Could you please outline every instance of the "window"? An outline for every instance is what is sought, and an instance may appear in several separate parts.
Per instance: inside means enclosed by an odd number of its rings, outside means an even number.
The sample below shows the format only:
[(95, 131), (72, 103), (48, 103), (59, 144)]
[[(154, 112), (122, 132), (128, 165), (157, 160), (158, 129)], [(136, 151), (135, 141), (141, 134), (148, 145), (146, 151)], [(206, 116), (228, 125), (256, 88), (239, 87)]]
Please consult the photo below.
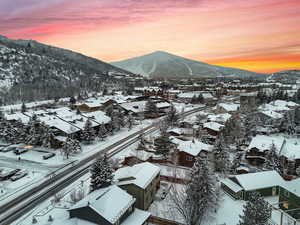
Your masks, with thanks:
[(191, 156), (186, 156), (186, 160), (189, 161), (193, 161), (193, 157)]
[(286, 209), (290, 208), (289, 207), (289, 203), (288, 202), (284, 202), (286, 203), (283, 203), (283, 207)]
[(287, 197), (289, 197), (289, 192), (286, 190), (284, 190), (284, 195)]

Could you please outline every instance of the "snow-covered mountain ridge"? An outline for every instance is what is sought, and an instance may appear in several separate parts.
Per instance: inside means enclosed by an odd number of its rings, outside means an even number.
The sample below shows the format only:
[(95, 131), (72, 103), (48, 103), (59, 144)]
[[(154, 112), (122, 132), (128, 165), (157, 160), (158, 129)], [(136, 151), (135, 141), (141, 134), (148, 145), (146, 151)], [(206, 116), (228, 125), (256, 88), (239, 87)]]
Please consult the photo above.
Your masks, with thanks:
[(210, 77), (246, 77), (244, 78), (252, 77), (259, 78), (266, 77), (266, 75), (239, 69), (230, 68), (212, 65), (205, 63), (193, 60), (188, 59), (165, 52), (161, 51), (157, 51), (149, 54), (125, 60), (111, 63), (113, 65), (136, 74), (140, 74), (147, 77)]

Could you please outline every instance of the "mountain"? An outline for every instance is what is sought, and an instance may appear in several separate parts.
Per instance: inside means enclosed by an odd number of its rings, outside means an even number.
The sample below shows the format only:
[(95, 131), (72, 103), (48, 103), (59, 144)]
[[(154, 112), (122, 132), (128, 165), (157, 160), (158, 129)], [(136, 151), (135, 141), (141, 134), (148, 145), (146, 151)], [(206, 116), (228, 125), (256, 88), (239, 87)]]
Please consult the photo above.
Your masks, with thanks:
[(23, 101), (59, 97), (63, 97), (77, 94), (82, 91), (86, 91), (92, 89), (98, 89), (108, 80), (113, 79), (107, 74), (112, 72), (126, 74), (132, 74), (128, 72), (104, 62), (72, 51), (46, 45), (30, 40), (12, 40), (0, 35), (0, 100), (7, 102), (12, 102), (16, 100), (21, 100)]
[(136, 74), (139, 74), (148, 77), (211, 77), (242, 77), (247, 78), (251, 77), (258, 78), (266, 77), (266, 75), (239, 69), (217, 66), (193, 60), (188, 59), (165, 52), (161, 51), (157, 51), (146, 55), (125, 60), (111, 63), (113, 65)]
[(300, 70), (286, 70), (278, 72), (271, 74), (268, 78), (268, 80), (283, 81), (290, 83), (296, 83), (294, 82), (299, 81), (300, 83)]

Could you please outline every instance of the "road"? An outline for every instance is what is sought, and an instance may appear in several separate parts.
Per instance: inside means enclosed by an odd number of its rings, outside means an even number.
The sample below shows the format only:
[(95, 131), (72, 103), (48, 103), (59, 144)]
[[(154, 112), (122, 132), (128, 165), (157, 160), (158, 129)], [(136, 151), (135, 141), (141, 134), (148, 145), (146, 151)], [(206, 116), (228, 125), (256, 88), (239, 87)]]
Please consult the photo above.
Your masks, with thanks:
[[(105, 153), (107, 154), (108, 158), (110, 158), (125, 149), (129, 146), (138, 141), (141, 134), (147, 135), (159, 129), (159, 123), (155, 123), (118, 141), (106, 148), (80, 161), (72, 163), (68, 167), (64, 167), (63, 170), (57, 171), (54, 173), (50, 174), (48, 178), (30, 190), (18, 196), (12, 200), (8, 202), (1, 205), (0, 210), (0, 225), (8, 225), (32, 209), (38, 204), (57, 193), (78, 179), (89, 171), (89, 167), (92, 165), (96, 158)], [(205, 109), (205, 107), (200, 107), (180, 114), (181, 117), (190, 115), (199, 111)]]

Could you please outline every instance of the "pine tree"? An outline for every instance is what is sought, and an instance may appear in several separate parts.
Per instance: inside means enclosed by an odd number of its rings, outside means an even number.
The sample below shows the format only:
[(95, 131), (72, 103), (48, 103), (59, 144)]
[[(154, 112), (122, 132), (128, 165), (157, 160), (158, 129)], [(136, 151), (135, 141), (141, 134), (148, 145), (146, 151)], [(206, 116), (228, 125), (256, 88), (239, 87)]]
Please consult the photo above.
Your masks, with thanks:
[(255, 192), (254, 193), (253, 192), (244, 206), (243, 213), (243, 215), (240, 215), (240, 221), (238, 225), (269, 225), (268, 221), (271, 216), (271, 208), (261, 195)]
[(69, 137), (68, 137), (65, 142), (64, 142), (61, 150), (63, 155), (68, 159), (70, 155), (78, 152), (82, 151), (80, 144), (78, 140), (72, 139)]
[(217, 205), (217, 200), (218, 196), (217, 192), (216, 187), (215, 177), (211, 174), (207, 160), (207, 159), (202, 160), (198, 157), (195, 162), (192, 169), (189, 180), (190, 180), (190, 184), (189, 182), (186, 189), (186, 198), (183, 206), (184, 206), (185, 210), (184, 217), (188, 225), (202, 224), (204, 222), (205, 216), (208, 216), (210, 212), (214, 210)]
[(81, 136), (81, 140), (82, 140), (86, 143), (88, 144), (95, 140), (95, 132), (93, 128), (92, 129), (92, 124), (90, 120), (88, 119), (87, 119), (83, 130), (82, 131)]
[(53, 147), (54, 139), (54, 135), (52, 130), (48, 127), (47, 127), (45, 131), (45, 134), (43, 138), (42, 145), (42, 146), (47, 148), (51, 148)]
[(231, 163), (229, 157), (229, 153), (224, 148), (219, 154), (215, 155), (215, 169), (216, 171), (221, 173), (226, 174), (229, 172), (229, 168), (231, 167)]
[(272, 143), (269, 151), (266, 156), (267, 159), (266, 160), (265, 165), (267, 169), (276, 170), (278, 173), (283, 174), (283, 168), (281, 162), (280, 157), (277, 152), (277, 149), (274, 143)]
[(135, 150), (140, 151), (147, 151), (148, 150), (146, 146), (143, 142), (140, 142), (138, 145), (137, 149)]
[(150, 98), (146, 103), (145, 106), (145, 111), (148, 113), (155, 115), (157, 115), (158, 111), (157, 107), (154, 101)]
[(179, 118), (179, 116), (178, 116), (176, 108), (173, 106), (171, 106), (171, 108), (169, 112), (168, 112), (166, 116), (166, 120), (170, 126), (174, 126), (174, 124), (176, 124), (178, 122)]
[(128, 129), (131, 130), (134, 124), (134, 119), (131, 113), (128, 115), (127, 121), (128, 125)]
[(164, 156), (164, 157), (168, 157), (167, 156), (170, 151), (170, 150), (174, 149), (174, 144), (170, 141), (169, 136), (167, 132), (161, 132), (160, 136), (155, 139), (154, 144), (155, 154), (160, 154)]
[(96, 161), (92, 166), (90, 171), (91, 173), (91, 182), (90, 186), (91, 192), (106, 186), (110, 185), (113, 179), (113, 170), (107, 158), (106, 154), (105, 154), (98, 159)]
[(107, 130), (104, 123), (103, 122), (100, 126), (98, 133), (98, 137), (103, 141), (106, 135), (107, 131)]
[(27, 108), (24, 102), (23, 101), (21, 108), (21, 112), (23, 113), (27, 111)]

